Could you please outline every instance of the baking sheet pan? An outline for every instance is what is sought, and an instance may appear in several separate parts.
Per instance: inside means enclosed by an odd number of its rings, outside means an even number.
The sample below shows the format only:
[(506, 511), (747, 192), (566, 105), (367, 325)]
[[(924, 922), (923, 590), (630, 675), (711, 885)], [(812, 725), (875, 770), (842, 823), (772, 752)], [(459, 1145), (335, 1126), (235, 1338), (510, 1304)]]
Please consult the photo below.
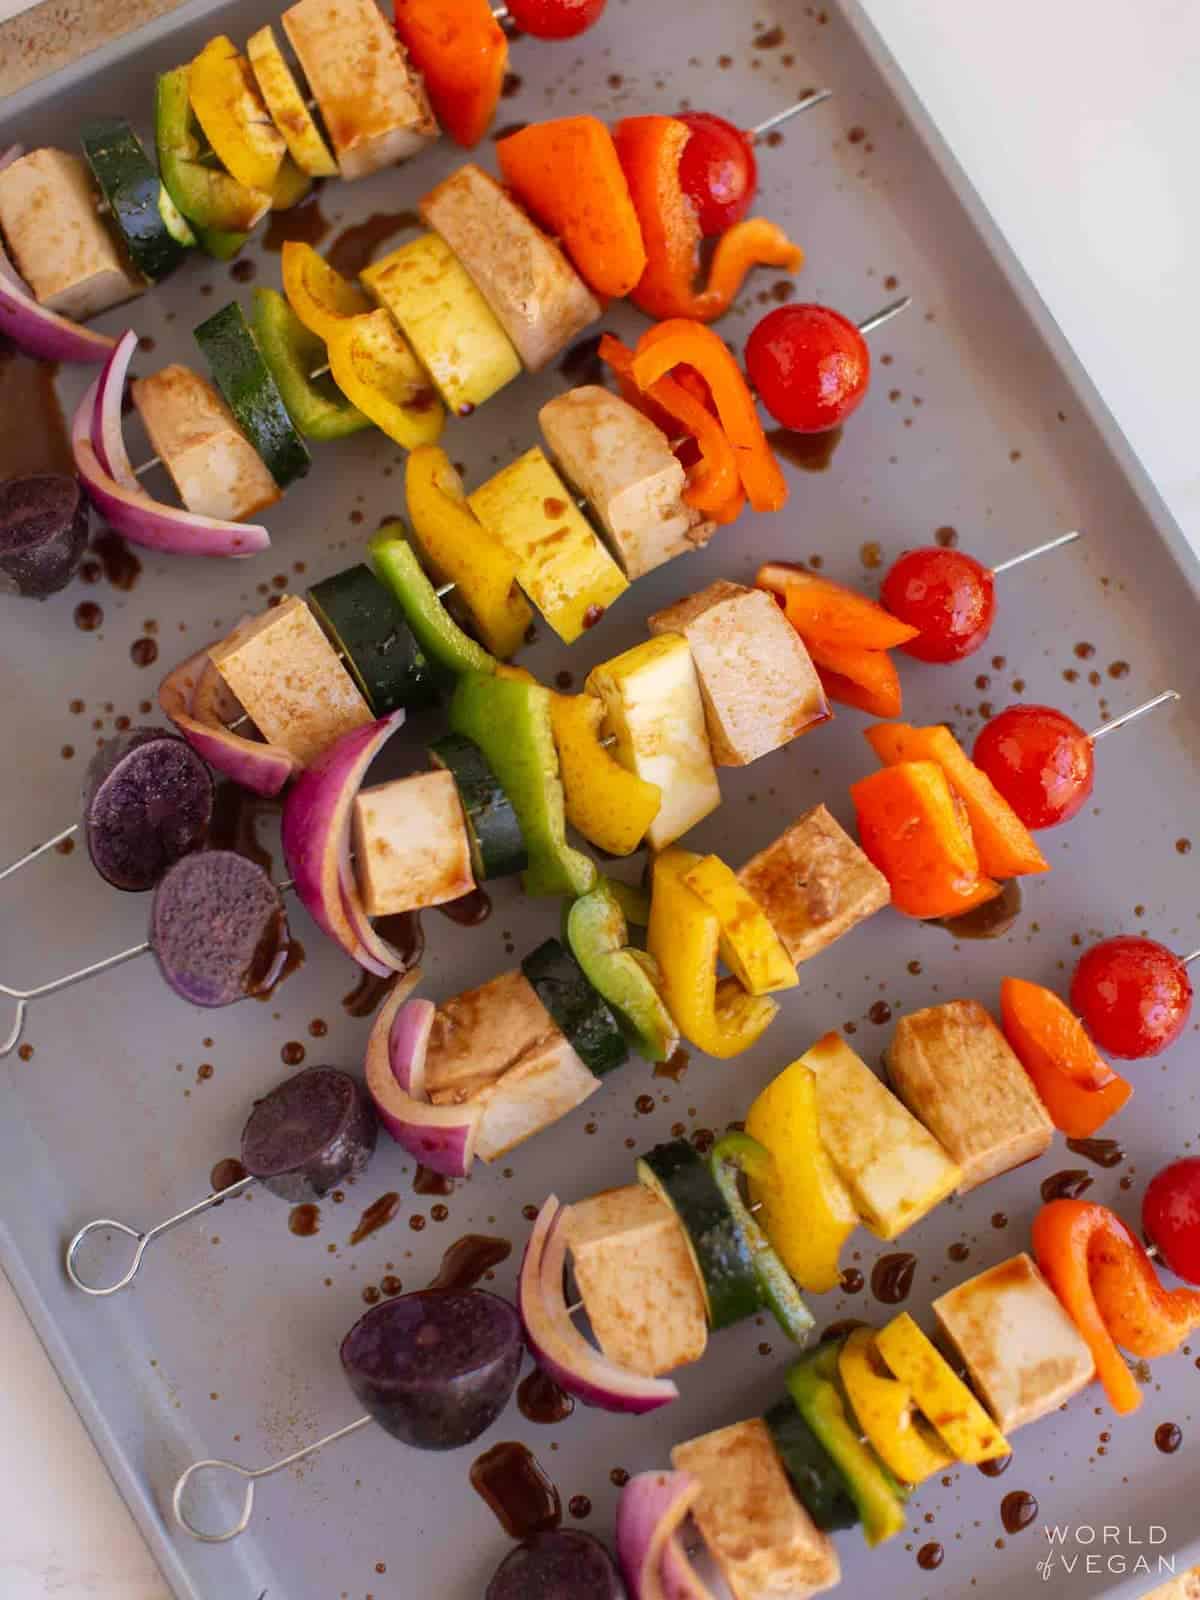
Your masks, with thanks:
[[(174, 1531), (165, 1514), (174, 1477), (195, 1456), (228, 1455), (256, 1465), (357, 1414), (337, 1366), (336, 1345), (385, 1271), (414, 1287), (430, 1279), (447, 1244), (469, 1230), (524, 1240), (523, 1206), (629, 1181), (634, 1146), (741, 1116), (754, 1090), (826, 1029), (853, 1023), (855, 1046), (876, 1063), (891, 1033), (883, 1018), (963, 993), (993, 1006), (1005, 972), (1059, 984), (1080, 940), (1140, 926), (1181, 949), (1196, 945), (1195, 796), (1198, 763), (1195, 562), (863, 16), (774, 0), (749, 14), (715, 0), (647, 7), (615, 0), (595, 33), (553, 49), (526, 39), (513, 49), (521, 85), (501, 109), (501, 124), (584, 109), (609, 117), (688, 102), (752, 123), (819, 83), (836, 94), (761, 153), (764, 210), (790, 227), (809, 252), (798, 292), (862, 317), (903, 289), (915, 307), (878, 337), (874, 389), (823, 473), (796, 472), (788, 511), (725, 529), (707, 551), (641, 580), (601, 625), (568, 652), (545, 629), (523, 660), (542, 677), (573, 673), (638, 641), (649, 612), (719, 577), (746, 579), (763, 558), (820, 559), (831, 576), (872, 585), (872, 562), (954, 526), (964, 547), (993, 563), (1070, 525), (1086, 530), (1086, 543), (1005, 580), (997, 629), (982, 654), (949, 670), (905, 665), (906, 716), (972, 729), (1014, 698), (1058, 704), (1088, 726), (1167, 685), (1185, 699), (1101, 748), (1094, 805), (1047, 841), (1054, 874), (1033, 884), (1012, 935), (991, 944), (963, 944), (885, 912), (810, 965), (758, 1048), (730, 1065), (695, 1059), (678, 1085), (635, 1063), (563, 1126), (457, 1189), (439, 1223), (390, 1146), (310, 1240), (289, 1234), (286, 1207), (261, 1194), (234, 1202), (156, 1245), (134, 1290), (99, 1304), (71, 1292), (61, 1271), (61, 1243), (83, 1219), (105, 1213), (144, 1225), (204, 1194), (213, 1162), (233, 1152), (250, 1100), (285, 1073), (280, 1052), (296, 1041), (312, 1063), (358, 1064), (367, 1027), (342, 1009), (356, 976), (296, 911), (309, 959), (269, 1003), (204, 1014), (173, 1000), (142, 961), (34, 1011), (27, 1033), (33, 1057), (5, 1062), (0, 1147), (0, 1243), (4, 1264), (177, 1594), (190, 1597), (477, 1596), (508, 1542), (466, 1480), (476, 1450), (420, 1457), (372, 1429), (261, 1488), (253, 1529), (233, 1546), (204, 1549)], [(402, 510), (399, 454), (374, 433), (322, 449), (310, 478), (269, 515), (274, 551), (248, 565), (194, 565), (146, 555), (134, 590), (73, 588), (41, 607), (0, 600), (8, 760), (0, 801), (0, 859), (11, 857), (72, 819), (88, 749), (153, 694), (160, 668), (134, 665), (132, 643), (155, 636), (162, 667), (216, 635), (274, 584), (302, 585), (346, 565), (381, 518)], [(1191, 1415), (1200, 1378), (1189, 1353), (1156, 1362), (1141, 1412), (1116, 1422), (1095, 1390), (1017, 1437), (1014, 1464), (1000, 1481), (963, 1467), (917, 1493), (908, 1535), (878, 1552), (840, 1537), (847, 1593), (885, 1580), (896, 1596), (1002, 1592), (1037, 1578), (1046, 1522), (1066, 1530), (1052, 1592), (1140, 1594), (1165, 1563), (1196, 1561)], [(704, 1363), (680, 1374), (681, 1402), (639, 1422), (589, 1412), (541, 1429), (511, 1409), (487, 1440), (525, 1439), (561, 1489), (592, 1502), (583, 1526), (608, 1533), (616, 1496), (609, 1474), (666, 1463), (672, 1441), (760, 1411), (777, 1392), (789, 1354), (771, 1326), (749, 1324), (713, 1337)], [(191, 4), (0, 106), (0, 142), (71, 144), (86, 114), (121, 108), (148, 132), (154, 73), (191, 55), (213, 31), (244, 39), (274, 8)], [(141, 938), (147, 902), (106, 890), (78, 856), (46, 859), (3, 889), (0, 968), (6, 982), (31, 983)], [(849, 821), (847, 785), (873, 765), (852, 710), (833, 725), (722, 781), (726, 804), (688, 840), (739, 863), (818, 799)], [(1080, 1162), (1057, 1145), (1047, 1158), (942, 1208), (901, 1242), (919, 1256), (910, 1307), (920, 1315), (938, 1290), (1026, 1245), (1042, 1177)], [(1136, 1223), (1138, 1195), (1154, 1168), (1197, 1137), (1193, 1032), (1168, 1057), (1134, 1068), (1139, 1092), (1117, 1127), (1127, 1158), (1089, 1191)], [(495, 973), (554, 930), (558, 912), (500, 885), (490, 921), (467, 934), (430, 915), (427, 992), (437, 998)], [(196, 359), (189, 329), (245, 286), (222, 265), (196, 260), (127, 313), (157, 347), (135, 365)], [(474, 483), (535, 440), (537, 405), (568, 382), (555, 371), (521, 381), (447, 437)], [(402, 212), (462, 158), (445, 143), (407, 167), (321, 194), (332, 235), (374, 213)], [(389, 1188), (404, 1195), (397, 1220), (358, 1247), (346, 1241), (365, 1204)], [(774, 274), (761, 274), (722, 330), (737, 345), (770, 301)], [(1038, 1497), (1039, 1522), (1013, 1538), (1000, 1525), (1001, 1495), (1019, 1487)], [(868, 1293), (816, 1299), (817, 1322), (887, 1315)], [(1169, 1419), (1183, 1428), (1184, 1448), (1171, 1458), (1154, 1449), (1154, 1428)], [(83, 598), (102, 605), (103, 627), (80, 633), (71, 614)], [(866, 1272), (884, 1248), (860, 1232), (847, 1257)], [(947, 1553), (938, 1573), (919, 1569), (914, 1552), (935, 1539)], [(252, 246), (258, 282), (278, 284), (278, 258)], [(438, 720), (425, 716), (402, 735), (415, 758)], [(604, 325), (629, 333), (638, 322), (622, 307)], [(1102, 1523), (1120, 1528), (1119, 1539), (1088, 1544)], [(496, 1288), (511, 1291), (515, 1261), (497, 1271)]]

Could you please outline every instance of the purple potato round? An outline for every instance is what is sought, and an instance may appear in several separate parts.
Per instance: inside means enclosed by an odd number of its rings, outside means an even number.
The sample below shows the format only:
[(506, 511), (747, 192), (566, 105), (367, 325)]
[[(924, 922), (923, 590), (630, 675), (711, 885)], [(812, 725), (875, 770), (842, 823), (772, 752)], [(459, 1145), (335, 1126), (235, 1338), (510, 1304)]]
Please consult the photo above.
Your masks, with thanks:
[(385, 1301), (366, 1313), (344, 1338), (340, 1352), (343, 1368), (353, 1391), (378, 1423), (395, 1438), (418, 1449), (449, 1450), (468, 1444), (489, 1428), (507, 1405), (515, 1385), (522, 1358), (523, 1341), (519, 1316), (508, 1302), (483, 1290), (423, 1290)]
[(136, 728), (105, 742), (89, 765), (84, 792), (83, 826), (90, 858), (98, 873), (115, 888), (134, 892), (150, 890), (171, 864), (203, 845), (213, 811), (213, 780), (205, 762), (181, 737), (152, 728)]
[(490, 1581), (483, 1600), (623, 1600), (624, 1591), (615, 1565), (606, 1547), (592, 1535), (581, 1530), (560, 1529), (532, 1534), (505, 1557)]
[(364, 1173), (376, 1146), (378, 1124), (371, 1099), (355, 1078), (335, 1067), (311, 1067), (285, 1080), (255, 1105), (242, 1133), (241, 1164), (272, 1193), (292, 1204), (319, 1198), (344, 1181)]
[(269, 988), (281, 971), (288, 950), (288, 925), (281, 896), (263, 867), (230, 850), (197, 851), (176, 862), (161, 878), (153, 895), (149, 939), (166, 982), (183, 998), (201, 1007), (222, 1007)]
[(61, 473), (8, 478), (0, 483), (0, 591), (42, 599), (62, 589), (77, 571), (87, 546), (89, 527), (88, 505), (76, 479)]

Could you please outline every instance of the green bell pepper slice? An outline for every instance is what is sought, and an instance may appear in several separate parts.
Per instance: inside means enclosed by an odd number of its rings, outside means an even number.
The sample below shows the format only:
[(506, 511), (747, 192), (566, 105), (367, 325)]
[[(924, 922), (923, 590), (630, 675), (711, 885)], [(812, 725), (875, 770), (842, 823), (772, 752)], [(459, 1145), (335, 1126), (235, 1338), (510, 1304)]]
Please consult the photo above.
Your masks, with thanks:
[(783, 1263), (745, 1204), (739, 1188), (740, 1174), (764, 1182), (769, 1181), (774, 1159), (765, 1147), (747, 1134), (737, 1131), (726, 1134), (716, 1141), (710, 1154), (710, 1163), (714, 1178), (730, 1210), (746, 1238), (765, 1303), (789, 1338), (798, 1343), (805, 1343), (813, 1328), (814, 1318)]
[(184, 65), (159, 76), (156, 89), (155, 135), (158, 166), (163, 185), (178, 211), (193, 224), (201, 247), (221, 259), (229, 259), (242, 246), (249, 231), (271, 207), (272, 195), (245, 187), (224, 170), (210, 153), (206, 153), (189, 99), (189, 67)]
[(301, 323), (283, 296), (273, 288), (254, 289), (251, 323), (261, 353), (271, 372), (291, 418), (302, 435), (323, 441), (341, 438), (371, 427), (370, 420), (342, 395), (327, 373), (314, 379), (311, 374), (327, 362), (324, 344)]
[(487, 651), (459, 627), (443, 604), (406, 537), (407, 528), (397, 520), (384, 524), (370, 542), (368, 549), (369, 558), (376, 575), (388, 588), (404, 612), (407, 621), (425, 654), (440, 667), (456, 676), (465, 672), (489, 675), (495, 673), (497, 662)]
[(679, 1033), (654, 982), (646, 953), (629, 948), (626, 918), (612, 884), (602, 877), (593, 890), (573, 901), (565, 916), (567, 942), (589, 981), (617, 1015), (628, 1037), (645, 1060), (667, 1062), (679, 1044)]

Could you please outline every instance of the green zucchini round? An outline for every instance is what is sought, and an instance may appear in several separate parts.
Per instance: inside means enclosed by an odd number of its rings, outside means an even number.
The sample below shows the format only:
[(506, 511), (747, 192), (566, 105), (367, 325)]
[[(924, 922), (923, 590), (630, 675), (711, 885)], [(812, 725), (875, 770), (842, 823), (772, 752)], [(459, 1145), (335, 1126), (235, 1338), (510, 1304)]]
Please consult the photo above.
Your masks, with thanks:
[(521, 962), (522, 971), (561, 1031), (592, 1073), (599, 1079), (628, 1061), (628, 1048), (616, 1016), (608, 1004), (592, 986), (574, 957), (559, 940), (553, 938), (546, 941)]
[(849, 1528), (857, 1524), (860, 1519), (855, 1503), (847, 1491), (842, 1474), (789, 1399), (777, 1403), (766, 1412), (764, 1418), (777, 1452), (798, 1497), (818, 1527), (827, 1532)]
[(429, 754), (436, 764), (450, 772), (455, 782), (466, 819), (473, 868), (477, 882), (522, 872), (528, 864), (526, 846), (516, 812), (480, 748), (464, 735), (447, 734), (429, 746)]
[(151, 282), (161, 281), (177, 267), (196, 242), (195, 235), (170, 198), (137, 135), (125, 118), (109, 117), (89, 120), (80, 132), (84, 155), (135, 267)]
[(391, 596), (366, 565), (358, 564), (312, 586), (308, 592), (308, 605), (331, 642), (343, 655), (348, 669), (357, 682), (373, 713), (379, 718), (401, 707), (412, 709), (435, 704), (439, 688), (431, 666)]
[(194, 330), (194, 335), (208, 362), (214, 380), (242, 430), (281, 489), (308, 472), (312, 456), (291, 419), (277, 385), (239, 305), (232, 301)]

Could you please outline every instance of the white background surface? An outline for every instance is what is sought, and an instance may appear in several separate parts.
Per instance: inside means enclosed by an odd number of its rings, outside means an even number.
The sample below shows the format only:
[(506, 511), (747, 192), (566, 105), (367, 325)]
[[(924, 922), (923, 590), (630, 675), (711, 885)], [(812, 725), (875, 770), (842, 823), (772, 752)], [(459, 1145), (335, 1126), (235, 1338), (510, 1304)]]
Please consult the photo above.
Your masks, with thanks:
[[(1200, 325), (1194, 307), (1195, 264), (1200, 258), (1200, 191), (1195, 170), (1200, 74), (1200, 7), (1180, 0), (1010, 0), (1002, 7), (958, 0), (863, 0), (1193, 543), (1200, 547), (1200, 461), (1196, 447)], [(7, 1600), (166, 1600), (166, 1590), (10, 1291), (0, 1281), (0, 1594)], [(19, 0), (0, 0), (0, 20), (24, 8)]]

